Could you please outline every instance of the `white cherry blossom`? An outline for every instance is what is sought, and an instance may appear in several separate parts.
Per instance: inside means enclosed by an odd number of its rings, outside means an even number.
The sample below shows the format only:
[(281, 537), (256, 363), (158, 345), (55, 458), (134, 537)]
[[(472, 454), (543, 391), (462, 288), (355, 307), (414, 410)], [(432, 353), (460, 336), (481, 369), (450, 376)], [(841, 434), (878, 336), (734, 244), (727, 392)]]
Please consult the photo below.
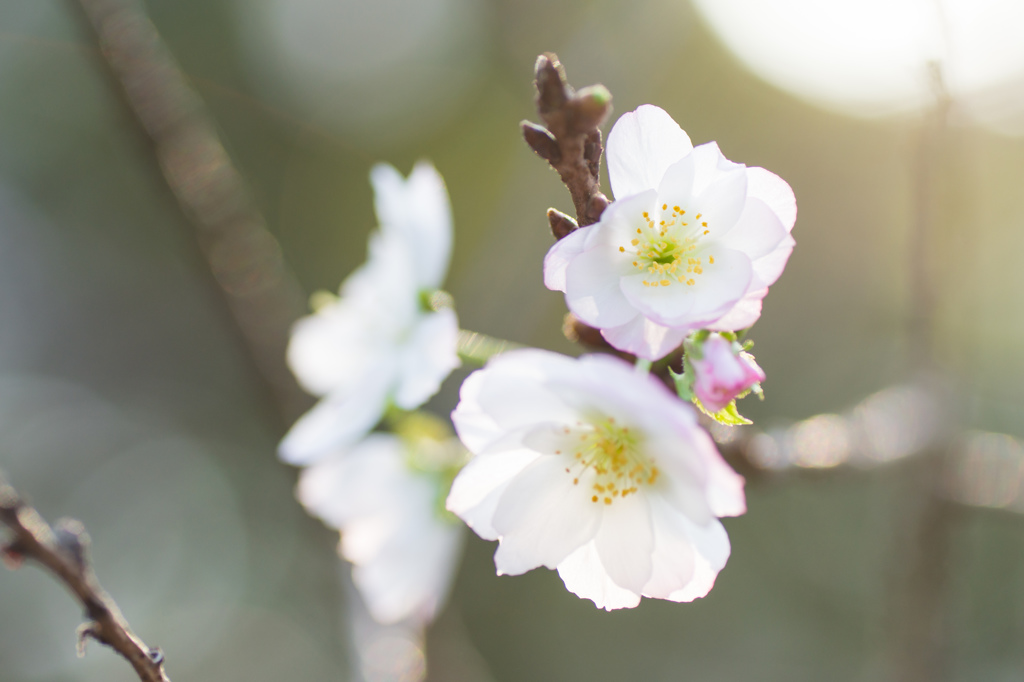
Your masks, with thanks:
[(795, 244), (790, 234), (796, 218), (796, 202), (788, 183), (766, 170), (727, 161), (714, 141), (694, 148), (687, 134), (659, 107), (645, 105), (619, 118), (609, 135), (607, 145), (608, 170), (615, 201), (608, 206), (598, 223), (580, 228), (555, 244), (545, 258), (544, 274), (547, 287), (565, 293), (568, 307), (584, 323), (600, 329), (604, 338), (616, 348), (650, 360), (658, 360), (677, 348), (688, 333), (701, 328), (730, 332), (751, 326), (760, 316), (762, 298), (781, 273)]
[(441, 497), (445, 486), (445, 468), (461, 460), (463, 451), (456, 439), (404, 438), (391, 434), (373, 433), (349, 449), (339, 451), (302, 471), (296, 495), (309, 512), (342, 533), (338, 553), (353, 564), (353, 580), (374, 619), (385, 624), (407, 621), (423, 624), (430, 622), (443, 606), (457, 567), (463, 532), (456, 520), (443, 510)]
[(456, 348), (458, 329), (457, 317), (452, 309), (426, 310), (423, 297), (440, 288), (448, 268), (452, 238), (452, 223), (447, 193), (442, 179), (430, 163), (420, 162), (406, 180), (391, 166), (380, 164), (370, 172), (380, 229), (370, 237), (367, 261), (343, 282), (339, 298), (295, 323), (287, 354), (288, 363), (304, 389), (324, 398), (295, 424), (280, 445), (281, 459), (294, 464), (307, 464), (359, 440), (379, 421), (390, 403), (408, 411), (421, 405), (435, 393), (449, 373), (459, 364)]
[(453, 420), (460, 438), (474, 456), (456, 477), (446, 505), (484, 539), (500, 541), (494, 560), (499, 574), (517, 575), (540, 566), (556, 569), (569, 590), (607, 610), (637, 606), (642, 596), (687, 602), (707, 594), (730, 554), (730, 543), (719, 518), (745, 513), (744, 481), (721, 458), (709, 436), (697, 425), (695, 411), (667, 390), (658, 380), (611, 356), (593, 355), (575, 359), (541, 350), (519, 350), (500, 355), (465, 380)]

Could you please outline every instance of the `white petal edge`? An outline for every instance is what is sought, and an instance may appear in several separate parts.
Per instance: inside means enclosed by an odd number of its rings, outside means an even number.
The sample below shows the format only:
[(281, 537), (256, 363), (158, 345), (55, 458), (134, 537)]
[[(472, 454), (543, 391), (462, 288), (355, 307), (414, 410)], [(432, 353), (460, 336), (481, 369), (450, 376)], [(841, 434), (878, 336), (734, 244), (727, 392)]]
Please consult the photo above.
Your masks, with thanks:
[(620, 199), (648, 190), (657, 188), (668, 168), (691, 152), (693, 147), (689, 137), (665, 111), (653, 105), (642, 105), (633, 112), (629, 112), (620, 117), (609, 134), (607, 142), (607, 153), (609, 176), (614, 198)]
[(611, 580), (601, 563), (595, 544), (592, 540), (580, 547), (558, 565), (557, 570), (567, 589), (581, 598), (590, 600), (598, 607), (608, 611), (625, 608), (635, 608), (641, 600), (640, 595), (621, 587)]
[(409, 410), (419, 407), (437, 392), (443, 382), (453, 370), (461, 364), (457, 353), (458, 323), (455, 312), (449, 308), (435, 312), (422, 315), (410, 333), (399, 361), (400, 368), (394, 400), (399, 407)]

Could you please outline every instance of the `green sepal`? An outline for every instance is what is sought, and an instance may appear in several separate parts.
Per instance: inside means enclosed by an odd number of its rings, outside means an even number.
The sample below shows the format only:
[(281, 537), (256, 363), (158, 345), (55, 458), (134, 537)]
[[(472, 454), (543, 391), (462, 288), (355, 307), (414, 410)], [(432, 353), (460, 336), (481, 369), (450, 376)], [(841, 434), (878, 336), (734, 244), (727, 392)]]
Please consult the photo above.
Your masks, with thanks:
[(694, 399), (694, 395), (692, 387), (691, 377), (694, 376), (689, 372), (677, 373), (669, 367), (668, 369), (669, 374), (673, 380), (676, 391), (681, 400), (688, 401)]
[(707, 410), (695, 395), (691, 400), (699, 410), (719, 423), (727, 426), (748, 425), (754, 423), (739, 414), (736, 405), (736, 400), (731, 401), (726, 407), (719, 411), (714, 413)]

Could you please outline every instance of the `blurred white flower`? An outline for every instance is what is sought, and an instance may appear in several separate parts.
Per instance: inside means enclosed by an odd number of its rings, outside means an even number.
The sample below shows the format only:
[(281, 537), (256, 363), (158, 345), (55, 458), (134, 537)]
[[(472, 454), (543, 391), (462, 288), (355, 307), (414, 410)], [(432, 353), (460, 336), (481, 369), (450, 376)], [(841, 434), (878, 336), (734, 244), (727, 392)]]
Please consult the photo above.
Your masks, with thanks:
[(719, 517), (745, 513), (744, 480), (723, 461), (709, 436), (697, 424), (694, 410), (671, 394), (655, 377), (639, 373), (617, 358), (595, 355), (574, 359), (545, 351), (523, 350), (502, 354), (465, 380), (453, 420), (461, 440), (475, 456), (456, 477), (447, 501), (447, 508), (459, 516), (482, 538), (500, 541), (494, 560), (499, 574), (520, 574), (540, 566), (556, 569), (569, 590), (607, 610), (636, 606), (642, 596), (687, 602), (707, 594), (730, 554), (730, 544)]
[(451, 212), (443, 180), (430, 163), (420, 162), (406, 181), (393, 167), (381, 163), (370, 172), (380, 229), (370, 236), (368, 260), (342, 283), (340, 298), (321, 307), (317, 312), (296, 322), (286, 356), (292, 370), (305, 389), (324, 398), (294, 425), (280, 445), (280, 457), (291, 464), (307, 464), (357, 441), (378, 423), (390, 403), (406, 410), (415, 409), (436, 393), (444, 379), (460, 363), (456, 351), (458, 324), (453, 309), (429, 310), (425, 299), (440, 287), (448, 269), (452, 239)]
[(716, 333), (712, 333), (700, 346), (700, 357), (691, 356), (690, 361), (695, 373), (693, 389), (696, 396), (708, 411), (714, 413), (723, 410), (735, 399), (765, 379), (765, 374), (750, 354), (739, 349), (738, 345)]
[(790, 234), (796, 218), (795, 198), (786, 181), (761, 168), (750, 168), (728, 161), (713, 142), (693, 148), (687, 135), (661, 108), (645, 105), (621, 117), (610, 132), (607, 145), (609, 177), (616, 200), (604, 212), (599, 223), (583, 227), (556, 243), (545, 257), (545, 285), (565, 293), (568, 307), (584, 323), (600, 329), (606, 340), (617, 348), (651, 360), (660, 359), (679, 346), (686, 334), (698, 328), (733, 331), (751, 326), (760, 316), (762, 298), (781, 273), (795, 244)]
[(383, 624), (410, 621), (423, 625), (431, 621), (443, 606), (455, 573), (463, 536), (461, 526), (441, 506), (451, 475), (464, 458), (464, 451), (455, 437), (438, 439), (426, 434), (403, 435), (373, 433), (347, 450), (337, 452), (302, 471), (296, 495), (308, 511), (342, 533), (338, 553), (353, 564), (353, 579), (374, 619)]

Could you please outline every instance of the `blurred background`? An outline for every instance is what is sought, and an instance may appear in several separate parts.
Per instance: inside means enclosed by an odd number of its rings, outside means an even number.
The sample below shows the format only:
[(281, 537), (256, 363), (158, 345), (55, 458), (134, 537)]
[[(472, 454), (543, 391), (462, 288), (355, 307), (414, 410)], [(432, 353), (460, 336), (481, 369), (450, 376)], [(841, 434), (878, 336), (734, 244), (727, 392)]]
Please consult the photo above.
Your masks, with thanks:
[[(711, 595), (690, 605), (645, 600), (638, 609), (604, 614), (566, 591), (555, 573), (540, 569), (520, 578), (495, 577), (490, 543), (470, 538), (451, 600), (426, 640), (430, 680), (868, 681), (899, 676), (901, 633), (918, 608), (934, 616), (929, 649), (948, 681), (1024, 679), (1024, 521), (1020, 496), (1024, 427), (1024, 201), (1024, 7), (1018, 2), (664, 0), (151, 0), (141, 4), (202, 101), (302, 292), (334, 288), (362, 260), (374, 219), (368, 170), (381, 159), (407, 173), (416, 159), (430, 158), (446, 179), (454, 208), (456, 247), (449, 283), (463, 327), (531, 345), (577, 354), (561, 333), (564, 298), (543, 288), (540, 262), (552, 242), (544, 212), (550, 206), (572, 212), (559, 178), (520, 140), (518, 121), (533, 119), (532, 67), (538, 52), (557, 51), (575, 86), (603, 82), (614, 94), (615, 116), (650, 102), (667, 109), (697, 144), (716, 139), (729, 159), (768, 168), (789, 181), (798, 196), (797, 248), (750, 335), (767, 379), (765, 402), (740, 406), (768, 434), (751, 451), (769, 473), (748, 471), (748, 515), (726, 521), (734, 552)], [(197, 239), (75, 1), (0, 0), (0, 466), (48, 519), (75, 515), (91, 532), (97, 573), (142, 638), (165, 649), (171, 679), (316, 680), (399, 679), (364, 668), (352, 651), (347, 591), (332, 532), (304, 514), (292, 496), (296, 472), (276, 461), (275, 446), (290, 422), (253, 360)], [(83, 661), (73, 653), (79, 608), (48, 575), (30, 568), (0, 574), (0, 680), (134, 680), (128, 665), (96, 644)], [(920, 560), (922, 462), (895, 432), (872, 436), (886, 466), (834, 466), (856, 458), (853, 422), (913, 413), (915, 394), (882, 393), (866, 412), (862, 400), (915, 379), (924, 368), (956, 396), (941, 443), (960, 457), (942, 491), (966, 504), (943, 504), (937, 544)], [(469, 368), (453, 376), (429, 407), (446, 415)], [(904, 603), (920, 566), (930, 567), (924, 606)], [(848, 414), (862, 419), (801, 422), (820, 413)]]

